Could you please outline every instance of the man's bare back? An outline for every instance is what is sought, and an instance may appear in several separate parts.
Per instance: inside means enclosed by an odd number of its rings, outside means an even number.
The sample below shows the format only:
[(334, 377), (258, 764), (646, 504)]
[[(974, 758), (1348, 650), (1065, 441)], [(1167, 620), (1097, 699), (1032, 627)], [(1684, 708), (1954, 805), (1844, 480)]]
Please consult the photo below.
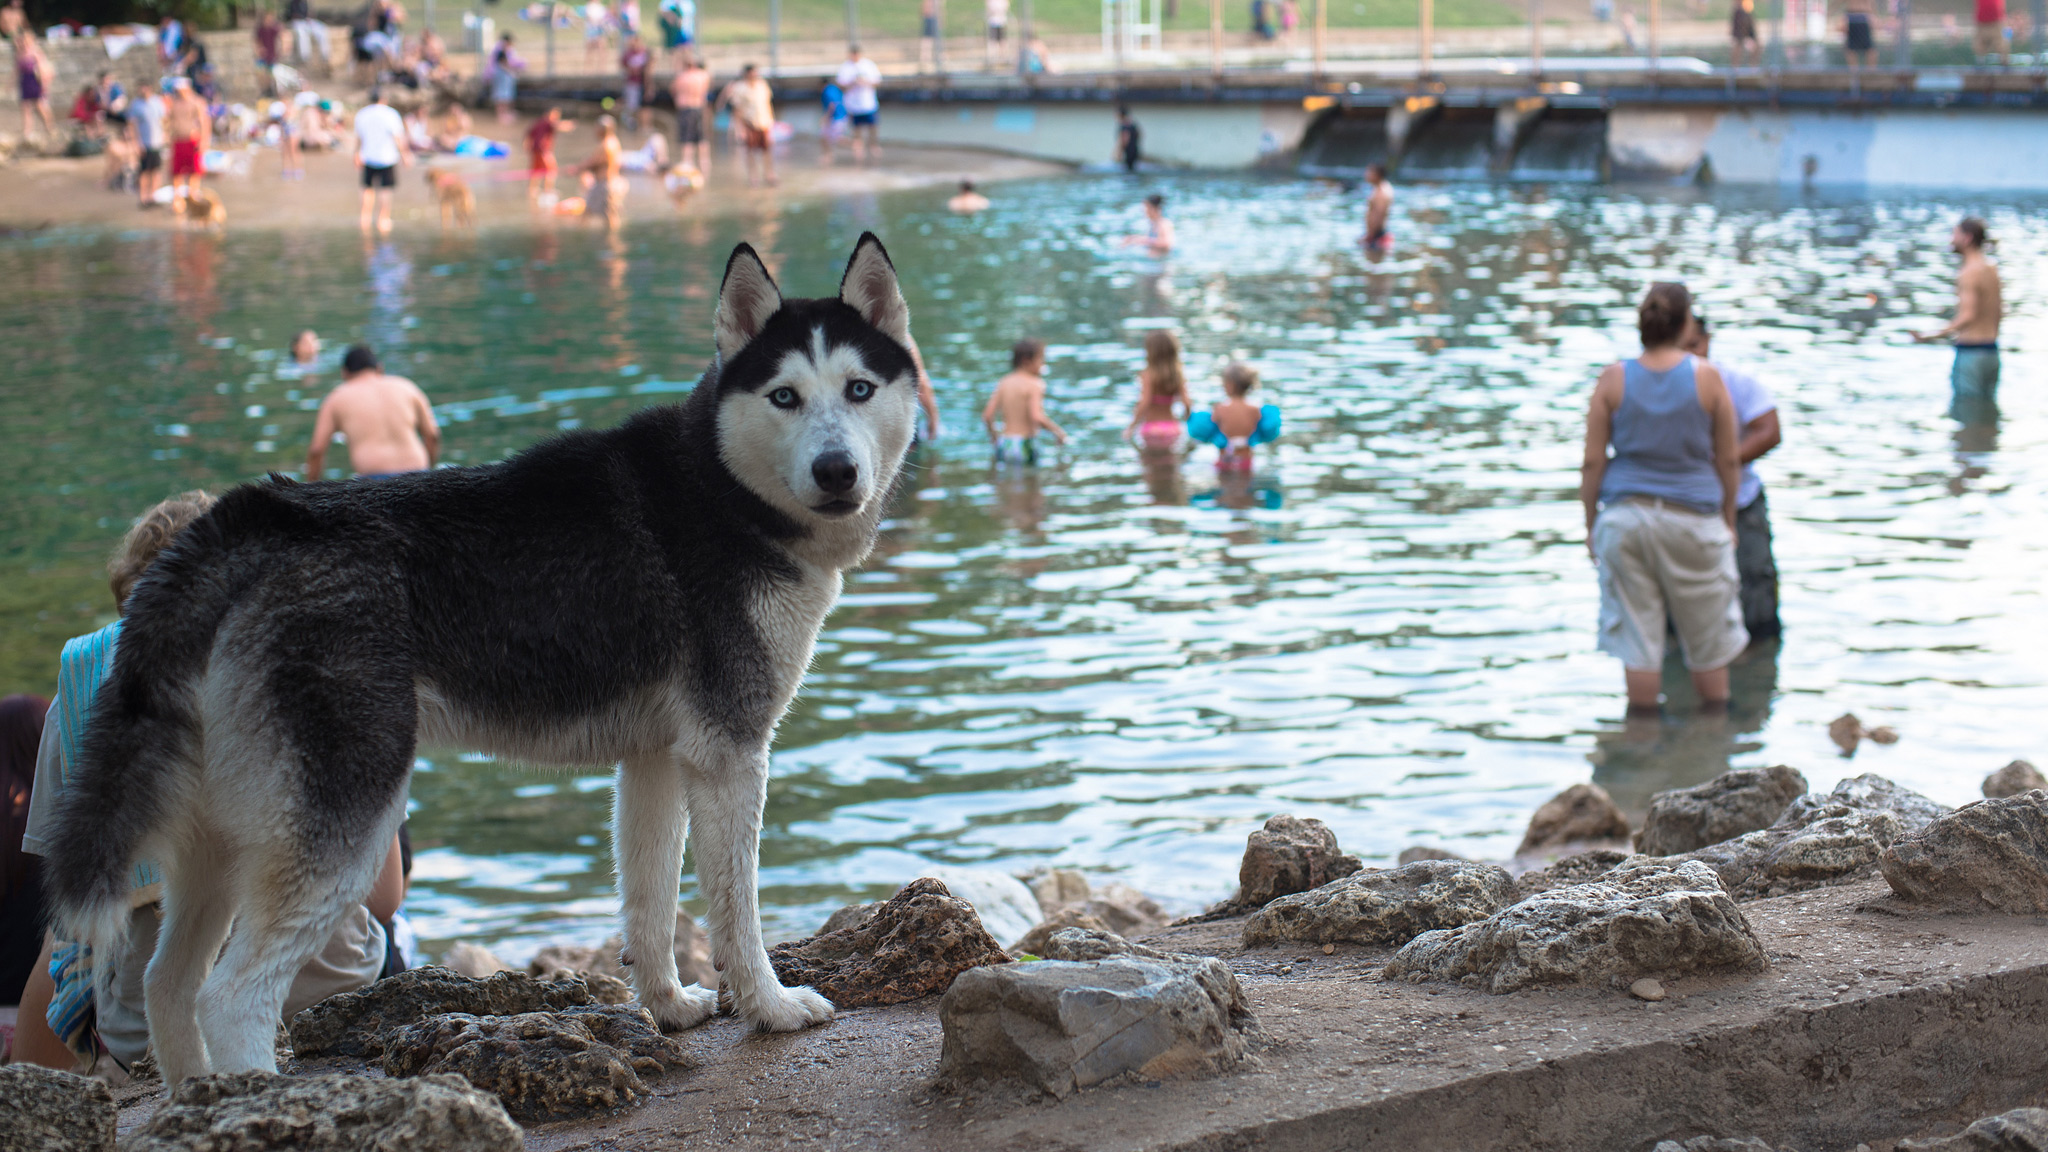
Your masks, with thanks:
[(701, 108), (706, 104), (712, 77), (708, 70), (693, 64), (676, 74), (672, 82), (672, 95), (677, 108)]
[(1964, 320), (1952, 333), (1958, 344), (1987, 344), (1997, 342), (2002, 314), (2002, 287), (1996, 267), (1989, 263), (1981, 252), (1972, 252), (1967, 256), (1959, 273), (1957, 286), (1959, 319)]
[(322, 478), (328, 444), (337, 432), (345, 437), (352, 471), (358, 475), (377, 475), (430, 469), (438, 455), (440, 437), (437, 424), (425, 395), (410, 379), (386, 374), (374, 367), (350, 375), (322, 403), (308, 455), (306, 475), (309, 480)]
[[(1025, 365), (1015, 369), (1001, 378), (983, 413), (983, 419), (992, 441), (1004, 437), (1030, 438), (1041, 428), (1051, 431), (1060, 443), (1065, 444), (1066, 435), (1063, 429), (1046, 415), (1043, 407), (1045, 384), (1035, 365)], [(1000, 417), (1000, 430), (995, 421)]]

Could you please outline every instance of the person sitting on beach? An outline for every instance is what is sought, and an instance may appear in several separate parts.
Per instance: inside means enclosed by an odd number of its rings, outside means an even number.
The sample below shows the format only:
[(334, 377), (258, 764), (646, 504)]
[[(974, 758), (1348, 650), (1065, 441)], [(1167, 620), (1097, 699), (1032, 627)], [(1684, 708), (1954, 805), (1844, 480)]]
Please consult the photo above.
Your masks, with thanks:
[(1187, 423), (1188, 433), (1194, 440), (1215, 445), (1220, 451), (1216, 466), (1219, 471), (1250, 472), (1253, 466), (1253, 448), (1276, 438), (1280, 433), (1281, 415), (1277, 406), (1270, 404), (1256, 407), (1246, 398), (1259, 384), (1258, 371), (1250, 365), (1234, 361), (1223, 370), (1221, 381), (1227, 398), (1207, 412), (1191, 414)]
[(1169, 254), (1175, 245), (1175, 235), (1173, 223), (1165, 216), (1163, 196), (1155, 193), (1146, 197), (1143, 208), (1147, 221), (1147, 232), (1125, 237), (1122, 243), (1127, 246), (1142, 246), (1154, 257), (1163, 257)]
[(373, 350), (360, 343), (346, 350), (342, 364), (343, 381), (322, 402), (307, 457), (305, 479), (312, 482), (323, 478), (327, 447), (338, 433), (346, 441), (352, 470), (356, 476), (380, 477), (432, 468), (438, 454), (441, 434), (426, 395), (409, 379), (384, 373)]
[(989, 199), (978, 192), (972, 179), (963, 179), (960, 184), (958, 193), (947, 201), (947, 206), (950, 211), (958, 213), (975, 213), (987, 208), (991, 205)]
[[(1059, 444), (1066, 444), (1066, 432), (1044, 412), (1045, 384), (1042, 376), (1046, 357), (1044, 342), (1026, 337), (1013, 346), (1012, 370), (1000, 379), (981, 416), (995, 451), (995, 462), (1035, 465), (1037, 461), (1034, 437), (1040, 428), (1052, 433)], [(996, 422), (999, 415), (1001, 420), (1000, 430)]]
[(1144, 339), (1146, 366), (1139, 374), (1140, 395), (1131, 420), (1124, 433), (1127, 440), (1135, 434), (1144, 447), (1156, 449), (1172, 448), (1177, 442), (1190, 408), (1177, 338), (1166, 329), (1154, 329)]

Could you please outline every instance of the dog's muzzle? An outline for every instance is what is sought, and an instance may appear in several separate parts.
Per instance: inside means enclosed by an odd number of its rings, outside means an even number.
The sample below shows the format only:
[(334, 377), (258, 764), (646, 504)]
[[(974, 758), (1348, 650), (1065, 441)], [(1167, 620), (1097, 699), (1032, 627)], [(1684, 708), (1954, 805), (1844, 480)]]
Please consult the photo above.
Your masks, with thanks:
[(822, 453), (814, 459), (811, 469), (812, 477), (818, 488), (832, 498), (814, 507), (815, 511), (828, 515), (844, 515), (857, 510), (860, 502), (847, 498), (859, 482), (859, 468), (851, 454), (843, 450), (833, 450)]

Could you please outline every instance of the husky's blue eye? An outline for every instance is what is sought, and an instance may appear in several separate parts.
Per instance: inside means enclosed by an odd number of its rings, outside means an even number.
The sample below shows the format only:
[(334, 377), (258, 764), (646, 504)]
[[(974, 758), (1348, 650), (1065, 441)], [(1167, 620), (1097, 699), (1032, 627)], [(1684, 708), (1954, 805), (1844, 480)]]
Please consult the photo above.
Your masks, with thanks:
[(847, 392), (849, 399), (858, 402), (871, 398), (875, 391), (875, 385), (867, 380), (857, 379), (848, 383)]
[(768, 397), (771, 403), (780, 408), (792, 409), (800, 405), (800, 397), (792, 388), (785, 386), (777, 389), (770, 393)]

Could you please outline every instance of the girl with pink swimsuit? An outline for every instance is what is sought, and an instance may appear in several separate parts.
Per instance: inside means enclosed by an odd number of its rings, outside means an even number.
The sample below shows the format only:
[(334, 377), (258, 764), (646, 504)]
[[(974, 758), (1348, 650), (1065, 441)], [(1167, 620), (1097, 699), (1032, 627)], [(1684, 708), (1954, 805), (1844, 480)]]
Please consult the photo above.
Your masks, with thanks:
[(1172, 332), (1155, 328), (1145, 339), (1146, 366), (1139, 375), (1141, 394), (1125, 436), (1148, 448), (1161, 449), (1174, 447), (1179, 441), (1189, 407), (1178, 342)]

